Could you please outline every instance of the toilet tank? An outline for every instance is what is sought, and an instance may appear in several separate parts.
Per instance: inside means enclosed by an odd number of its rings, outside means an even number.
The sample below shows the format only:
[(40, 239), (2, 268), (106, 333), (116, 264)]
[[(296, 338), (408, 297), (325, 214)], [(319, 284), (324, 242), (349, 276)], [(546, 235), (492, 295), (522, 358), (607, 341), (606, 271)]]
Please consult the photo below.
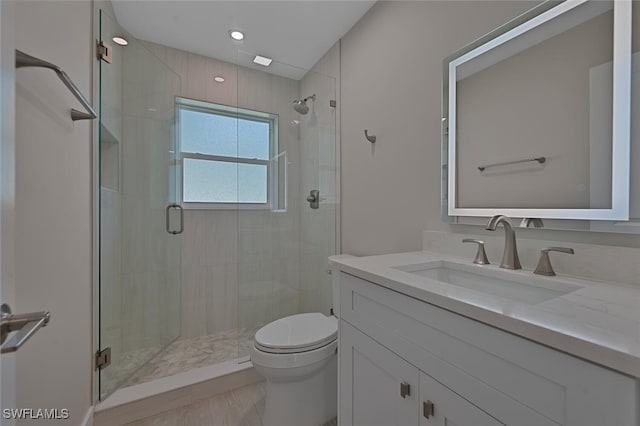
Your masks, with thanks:
[[(333, 313), (335, 317), (340, 318), (340, 270), (333, 266), (331, 266), (332, 280), (332, 291)], [(329, 258), (330, 260), (335, 259), (341, 259), (355, 257), (351, 255), (342, 254), (344, 255), (336, 255)]]

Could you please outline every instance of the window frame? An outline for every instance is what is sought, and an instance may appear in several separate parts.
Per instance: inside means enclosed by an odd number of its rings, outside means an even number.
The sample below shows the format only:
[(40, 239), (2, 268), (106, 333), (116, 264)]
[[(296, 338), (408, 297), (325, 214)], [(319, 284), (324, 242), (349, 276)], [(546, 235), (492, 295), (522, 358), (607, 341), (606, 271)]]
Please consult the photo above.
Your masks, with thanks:
[[(277, 178), (273, 173), (272, 160), (279, 155), (278, 150), (278, 124), (279, 118), (277, 114), (241, 108), (205, 101), (181, 97), (176, 97), (176, 162), (178, 170), (176, 172), (176, 187), (179, 203), (184, 209), (199, 210), (272, 210), (274, 190)], [(188, 110), (229, 117), (239, 120), (243, 119), (265, 123), (269, 124), (269, 137), (268, 158), (264, 159), (196, 153), (182, 150), (180, 110)], [(184, 201), (183, 195), (184, 177), (184, 158), (200, 160), (224, 162), (242, 164), (264, 165), (267, 171), (266, 184), (267, 199), (265, 203), (213, 202)]]

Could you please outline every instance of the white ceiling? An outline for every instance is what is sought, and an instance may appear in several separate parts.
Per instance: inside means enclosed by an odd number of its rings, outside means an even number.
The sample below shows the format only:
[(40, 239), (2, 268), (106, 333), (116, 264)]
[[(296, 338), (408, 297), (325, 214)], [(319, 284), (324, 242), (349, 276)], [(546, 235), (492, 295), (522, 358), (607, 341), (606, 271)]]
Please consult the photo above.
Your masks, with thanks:
[[(375, 2), (375, 0), (341, 1), (313, 0), (281, 1), (263, 0), (259, 1), (223, 1), (111, 0), (119, 24), (134, 37), (183, 50), (255, 68), (298, 80), (327, 52), (330, 47), (350, 29)], [(275, 59), (269, 69), (250, 63), (255, 53)], [(232, 28), (245, 32), (245, 39), (240, 42), (232, 40), (227, 32)]]

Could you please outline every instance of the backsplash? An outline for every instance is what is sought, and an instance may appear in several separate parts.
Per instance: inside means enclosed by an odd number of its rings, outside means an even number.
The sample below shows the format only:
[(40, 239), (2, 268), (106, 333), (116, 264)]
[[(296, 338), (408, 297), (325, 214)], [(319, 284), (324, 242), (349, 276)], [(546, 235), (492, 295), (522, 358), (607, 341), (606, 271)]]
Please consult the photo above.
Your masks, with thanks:
[[(554, 269), (558, 275), (569, 275), (609, 283), (619, 283), (640, 286), (640, 248), (635, 248), (563, 242), (517, 237), (518, 252), (523, 269), (532, 271), (536, 267), (542, 248), (554, 246), (570, 247), (575, 250), (575, 254), (550, 253), (551, 261)], [(467, 258), (472, 262), (477, 248), (474, 244), (462, 244), (462, 238), (477, 238), (485, 241), (485, 247), (489, 261), (493, 264), (499, 264), (502, 257), (504, 245), (504, 234), (501, 227), (493, 235), (481, 234), (477, 235), (431, 231), (423, 231), (423, 250), (431, 252)]]

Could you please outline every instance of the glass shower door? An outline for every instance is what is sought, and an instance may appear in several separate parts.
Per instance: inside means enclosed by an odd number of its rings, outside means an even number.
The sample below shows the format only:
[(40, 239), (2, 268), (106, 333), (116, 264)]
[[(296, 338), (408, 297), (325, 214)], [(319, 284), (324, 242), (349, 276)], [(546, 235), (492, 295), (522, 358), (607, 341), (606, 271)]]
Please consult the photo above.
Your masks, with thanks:
[(100, 252), (99, 337), (101, 350), (111, 349), (111, 365), (99, 371), (101, 400), (120, 386), (135, 383), (135, 373), (180, 334), (181, 250), (181, 212), (176, 203), (175, 96), (180, 92), (181, 78), (146, 49), (142, 43), (127, 35), (128, 46), (118, 46), (111, 41), (113, 36), (126, 34), (113, 18), (100, 11), (100, 38), (111, 46), (111, 62), (100, 61), (99, 139), (100, 161)]
[[(277, 117), (276, 130), (271, 141), (266, 204), (238, 209), (238, 353), (240, 362), (248, 360), (255, 332), (264, 325), (279, 318), (303, 312), (320, 312), (328, 315), (332, 306), (331, 277), (328, 273), (328, 257), (336, 252), (337, 174), (336, 163), (336, 112), (335, 108), (336, 78), (316, 72), (301, 70), (275, 61), (271, 66), (295, 77), (287, 78), (244, 66), (238, 67), (238, 107), (267, 112)], [(238, 128), (238, 147), (256, 143), (255, 134)], [(257, 185), (255, 181), (238, 179), (238, 192), (245, 193)], [(305, 115), (293, 109), (293, 102), (306, 98), (309, 109)], [(250, 64), (253, 56), (239, 52), (238, 64)], [(313, 193), (318, 195), (318, 204), (311, 203), (306, 199)]]

